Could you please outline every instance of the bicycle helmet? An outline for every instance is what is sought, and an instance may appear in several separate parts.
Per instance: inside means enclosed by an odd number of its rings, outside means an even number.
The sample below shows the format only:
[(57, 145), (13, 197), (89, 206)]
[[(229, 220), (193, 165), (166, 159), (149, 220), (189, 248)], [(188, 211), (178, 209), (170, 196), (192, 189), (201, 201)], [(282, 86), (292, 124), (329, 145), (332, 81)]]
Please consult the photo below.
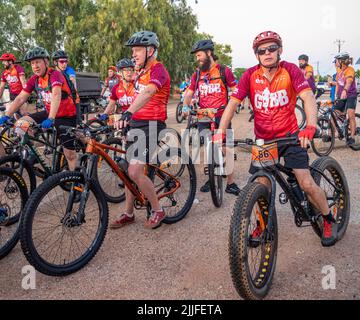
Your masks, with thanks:
[(65, 51), (61, 50), (59, 50), (55, 51), (52, 55), (52, 59), (55, 60), (62, 59), (60, 58), (68, 59), (68, 56)]
[(271, 31), (267, 31), (260, 33), (254, 40), (253, 45), (253, 49), (256, 54), (256, 52), (259, 46), (265, 43), (271, 42), (275, 42), (276, 43), (281, 47), (283, 46), (282, 38), (276, 32)]
[(309, 56), (308, 56), (304, 54), (302, 55), (300, 55), (298, 59), (299, 60), (306, 60), (304, 61), (309, 62)]
[(349, 53), (345, 52), (343, 52), (339, 53), (339, 54), (335, 56), (335, 59), (341, 60), (345, 60), (350, 59), (350, 57)]
[(117, 68), (114, 66), (110, 66), (109, 65), (108, 70), (111, 70), (115, 72), (116, 73), (117, 72)]
[(31, 61), (35, 59), (41, 58), (46, 59), (50, 59), (49, 53), (48, 52), (45, 48), (41, 47), (34, 47), (27, 52), (24, 57), (24, 61)]
[(201, 40), (195, 43), (193, 47), (192, 46), (191, 54), (193, 54), (199, 51), (204, 51), (209, 50), (214, 51), (214, 44), (212, 40), (210, 39), (203, 39), (205, 40)]
[(116, 65), (117, 69), (120, 70), (126, 68), (135, 68), (135, 64), (134, 63), (131, 59), (127, 58), (123, 58), (125, 59), (121, 59)]
[(16, 59), (14, 55), (9, 53), (5, 53), (0, 57), (0, 61), (8, 61), (12, 60), (14, 64), (16, 61)]
[(156, 49), (159, 48), (160, 44), (158, 37), (154, 32), (144, 30), (146, 31), (141, 31), (136, 33), (132, 35), (128, 41), (127, 40), (126, 46), (132, 47), (137, 46), (142, 46), (146, 47), (151, 46), (155, 47)]

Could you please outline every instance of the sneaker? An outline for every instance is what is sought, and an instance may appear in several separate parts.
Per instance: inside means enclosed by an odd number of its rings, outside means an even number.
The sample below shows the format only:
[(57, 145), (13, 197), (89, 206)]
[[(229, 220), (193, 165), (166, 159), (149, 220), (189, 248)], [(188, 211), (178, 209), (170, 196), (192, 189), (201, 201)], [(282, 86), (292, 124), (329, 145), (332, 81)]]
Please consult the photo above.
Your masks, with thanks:
[(241, 190), (237, 185), (238, 184), (234, 183), (230, 185), (227, 185), (225, 192), (229, 194), (232, 194), (237, 196), (239, 195)]
[(338, 228), (335, 222), (329, 221), (325, 218), (323, 216), (323, 233), (321, 242), (323, 247), (330, 247), (335, 245), (337, 241), (337, 228)]
[(210, 192), (210, 181), (207, 181), (200, 189), (201, 192), (206, 193)]
[(350, 146), (354, 145), (355, 143), (355, 139), (353, 138), (349, 138), (347, 141), (347, 145)]
[(166, 217), (164, 210), (159, 210), (161, 211), (152, 211), (152, 213), (150, 217), (146, 223), (145, 224), (145, 228), (150, 229), (155, 229), (159, 227), (162, 223), (162, 222)]
[(121, 215), (119, 219), (114, 221), (110, 226), (111, 229), (118, 229), (130, 224), (134, 223), (135, 221), (135, 217), (134, 215), (130, 216), (127, 214), (125, 213)]

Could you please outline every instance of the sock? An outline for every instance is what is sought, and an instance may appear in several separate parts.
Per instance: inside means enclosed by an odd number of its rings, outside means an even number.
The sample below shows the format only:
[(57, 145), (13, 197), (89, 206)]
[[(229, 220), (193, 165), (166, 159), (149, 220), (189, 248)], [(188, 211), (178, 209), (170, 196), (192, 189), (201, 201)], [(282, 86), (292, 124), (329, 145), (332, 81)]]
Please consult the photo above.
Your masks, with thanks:
[(329, 222), (336, 223), (336, 221), (333, 216), (330, 210), (330, 213), (327, 215), (323, 215), (323, 218)]

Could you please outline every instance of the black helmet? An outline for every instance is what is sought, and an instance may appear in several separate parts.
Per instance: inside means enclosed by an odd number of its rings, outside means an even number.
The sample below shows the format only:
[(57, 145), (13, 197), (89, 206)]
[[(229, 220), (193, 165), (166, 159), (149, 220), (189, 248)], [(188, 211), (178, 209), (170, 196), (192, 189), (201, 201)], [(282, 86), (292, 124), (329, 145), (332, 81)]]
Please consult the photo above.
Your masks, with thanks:
[(45, 59), (50, 59), (49, 53), (48, 52), (45, 48), (41, 47), (35, 47), (27, 51), (27, 52), (24, 57), (24, 61), (31, 61), (35, 59), (41, 58)]
[(52, 58), (53, 60), (57, 60), (62, 58), (66, 58), (67, 60), (68, 56), (65, 51), (61, 50), (58, 50), (56, 51), (52, 54)]
[(195, 43), (192, 49), (191, 54), (193, 54), (199, 51), (203, 51), (208, 50), (214, 51), (214, 44), (212, 40), (211, 39), (207, 39), (205, 40), (201, 40)]
[(309, 56), (308, 56), (304, 54), (302, 55), (300, 55), (298, 59), (299, 60), (306, 60), (304, 61), (309, 62)]
[(120, 70), (124, 68), (135, 68), (135, 65), (132, 59), (126, 58), (122, 59), (116, 64), (117, 69)]
[(132, 35), (130, 39), (127, 41), (126, 46), (131, 46), (129, 47), (138, 46), (145, 46), (143, 47), (152, 46), (156, 48), (157, 48), (161, 45), (160, 44), (159, 40), (155, 32), (150, 31), (141, 31)]

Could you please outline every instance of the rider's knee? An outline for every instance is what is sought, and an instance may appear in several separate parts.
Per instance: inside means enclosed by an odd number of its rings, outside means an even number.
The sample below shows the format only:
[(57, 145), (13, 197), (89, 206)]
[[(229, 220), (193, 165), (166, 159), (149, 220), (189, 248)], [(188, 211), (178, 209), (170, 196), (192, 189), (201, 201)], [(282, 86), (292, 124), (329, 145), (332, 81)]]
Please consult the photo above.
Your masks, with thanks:
[(128, 172), (130, 179), (136, 182), (137, 181), (140, 179), (141, 175), (144, 175), (144, 173), (143, 169), (139, 168), (139, 166), (134, 166), (130, 165), (128, 169)]

